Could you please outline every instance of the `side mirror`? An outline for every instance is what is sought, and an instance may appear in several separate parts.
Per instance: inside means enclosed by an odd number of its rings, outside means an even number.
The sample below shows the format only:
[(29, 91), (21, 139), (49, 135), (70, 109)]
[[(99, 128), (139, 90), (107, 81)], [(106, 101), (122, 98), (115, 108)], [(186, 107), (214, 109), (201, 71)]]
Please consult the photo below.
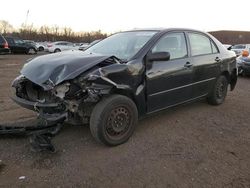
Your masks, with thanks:
[(170, 53), (168, 52), (157, 52), (153, 53), (149, 53), (147, 56), (147, 60), (151, 62), (154, 61), (168, 61), (170, 58)]

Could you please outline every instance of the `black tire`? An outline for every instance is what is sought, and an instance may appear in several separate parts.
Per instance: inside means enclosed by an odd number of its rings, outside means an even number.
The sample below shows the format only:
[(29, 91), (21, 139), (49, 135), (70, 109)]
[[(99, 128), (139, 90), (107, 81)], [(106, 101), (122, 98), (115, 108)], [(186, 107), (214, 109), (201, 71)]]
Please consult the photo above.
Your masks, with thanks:
[(39, 49), (39, 51), (44, 51), (44, 47), (40, 46)]
[(226, 97), (228, 88), (228, 82), (227, 78), (223, 75), (220, 75), (218, 79), (216, 81), (211, 92), (207, 98), (208, 103), (214, 105), (219, 105), (223, 103)]
[(92, 112), (90, 119), (90, 130), (93, 136), (97, 141), (109, 146), (114, 146), (119, 145), (127, 141), (133, 133), (138, 120), (138, 115), (137, 108), (133, 101), (126, 96), (118, 95), (111, 95), (110, 97), (104, 98), (98, 103), (97, 103)]
[(54, 50), (54, 54), (55, 53), (61, 52), (61, 50), (57, 48), (57, 49)]

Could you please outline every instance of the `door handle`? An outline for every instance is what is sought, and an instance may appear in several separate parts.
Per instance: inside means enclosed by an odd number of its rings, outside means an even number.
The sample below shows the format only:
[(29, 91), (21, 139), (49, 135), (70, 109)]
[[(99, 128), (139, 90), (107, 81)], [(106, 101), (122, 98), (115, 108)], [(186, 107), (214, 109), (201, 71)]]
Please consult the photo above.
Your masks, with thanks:
[(187, 63), (183, 66), (187, 68), (188, 68), (193, 66), (194, 65), (189, 62), (185, 62)]
[(220, 62), (222, 60), (218, 57), (216, 57), (215, 60), (216, 62)]

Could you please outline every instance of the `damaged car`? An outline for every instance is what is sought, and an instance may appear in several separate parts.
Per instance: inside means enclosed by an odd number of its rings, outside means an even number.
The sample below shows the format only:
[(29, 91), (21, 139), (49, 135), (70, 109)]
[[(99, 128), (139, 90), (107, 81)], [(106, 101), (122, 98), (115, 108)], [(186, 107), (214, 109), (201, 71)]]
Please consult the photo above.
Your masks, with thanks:
[(118, 145), (127, 141), (133, 133), (138, 119), (146, 115), (181, 104), (204, 98), (212, 105), (219, 105), (223, 103), (227, 94), (228, 86), (233, 90), (237, 81), (236, 57), (234, 53), (226, 50), (220, 42), (209, 34), (195, 30), (185, 29), (149, 29), (145, 30), (135, 30), (117, 33), (103, 40), (84, 51), (69, 51), (36, 57), (28, 61), (21, 70), (21, 74), (13, 81), (12, 85), (15, 89), (15, 93), (12, 98), (18, 104), (28, 109), (36, 111), (39, 119), (44, 125), (48, 125), (66, 122), (73, 124), (89, 124), (91, 133), (96, 140), (110, 146)]

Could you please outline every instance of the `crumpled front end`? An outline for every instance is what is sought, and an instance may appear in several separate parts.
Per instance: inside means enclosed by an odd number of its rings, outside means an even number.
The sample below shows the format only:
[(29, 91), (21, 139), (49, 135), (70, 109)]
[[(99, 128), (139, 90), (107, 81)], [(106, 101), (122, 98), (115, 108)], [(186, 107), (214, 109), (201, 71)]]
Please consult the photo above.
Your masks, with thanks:
[[(39, 117), (45, 125), (52, 124), (60, 123), (66, 121), (71, 124), (83, 124), (88, 123), (92, 110), (95, 104), (99, 101), (102, 96), (110, 93), (111, 89), (115, 86), (113, 82), (107, 78), (102, 79), (101, 72), (101, 67), (119, 63), (118, 61), (107, 59), (111, 62), (104, 61), (97, 65), (96, 65), (73, 79), (63, 81), (57, 85), (54, 85), (49, 82), (46, 82), (47, 86), (43, 84), (44, 85), (39, 85), (33, 82), (27, 78), (23, 75), (19, 76), (13, 81), (12, 85), (15, 89), (15, 93), (12, 98), (15, 102), (21, 106), (34, 111), (38, 112)], [(96, 74), (91, 74), (94, 72)]]
[(15, 89), (15, 93), (12, 97), (12, 98), (16, 103), (25, 108), (35, 111), (39, 113), (39, 118), (44, 121), (45, 126), (46, 125), (51, 124), (55, 124), (61, 122), (62, 122), (66, 119), (67, 119), (66, 107), (64, 103), (57, 97), (54, 94), (52, 90), (48, 91), (46, 91), (40, 86), (32, 82), (26, 78), (22, 75), (18, 77), (13, 81), (12, 85)]
[(99, 93), (95, 90), (90, 88), (86, 85), (84, 81), (80, 82), (81, 78), (77, 78), (73, 80), (65, 82), (57, 86), (50, 90), (45, 90), (40, 86), (32, 82), (23, 76), (19, 76), (13, 83), (13, 86), (16, 90), (16, 94), (12, 99), (18, 104), (28, 109), (38, 112), (39, 118), (45, 122), (45, 124), (51, 124), (66, 121), (73, 124), (79, 124), (86, 123), (90, 115), (90, 112), (93, 104), (99, 100)]
[(99, 102), (102, 97), (115, 93), (126, 95), (134, 99), (133, 95), (143, 99), (143, 80), (141, 75), (144, 69), (142, 63), (137, 63), (132, 61), (129, 63), (125, 63), (114, 56), (109, 56), (83, 55), (78, 53), (66, 53), (61, 56), (53, 56), (49, 55), (45, 56), (41, 56), (30, 61), (25, 65), (21, 72), (22, 75), (18, 77), (13, 81), (12, 85), (15, 89), (15, 94), (13, 100), (18, 104), (28, 109), (38, 112), (40, 119), (44, 120), (45, 124), (51, 124), (66, 121), (72, 124), (83, 124), (88, 123), (92, 110), (97, 102)]

